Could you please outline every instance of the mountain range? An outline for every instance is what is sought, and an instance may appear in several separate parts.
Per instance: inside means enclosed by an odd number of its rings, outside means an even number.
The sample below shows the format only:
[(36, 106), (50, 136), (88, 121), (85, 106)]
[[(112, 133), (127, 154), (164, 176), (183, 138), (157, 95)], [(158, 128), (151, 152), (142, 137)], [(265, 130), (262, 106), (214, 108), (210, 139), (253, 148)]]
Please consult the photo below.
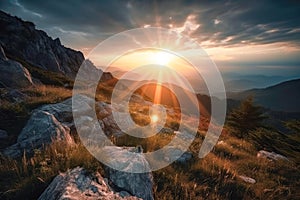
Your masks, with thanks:
[(300, 93), (299, 91), (300, 87), (300, 79), (291, 80), (287, 81), (268, 87), (261, 89), (252, 89), (241, 92), (233, 93), (228, 93), (227, 96), (232, 99), (239, 100), (245, 99), (246, 97), (251, 96), (254, 98), (255, 102), (266, 108), (276, 111), (296, 112), (300, 112), (300, 103), (299, 105)]

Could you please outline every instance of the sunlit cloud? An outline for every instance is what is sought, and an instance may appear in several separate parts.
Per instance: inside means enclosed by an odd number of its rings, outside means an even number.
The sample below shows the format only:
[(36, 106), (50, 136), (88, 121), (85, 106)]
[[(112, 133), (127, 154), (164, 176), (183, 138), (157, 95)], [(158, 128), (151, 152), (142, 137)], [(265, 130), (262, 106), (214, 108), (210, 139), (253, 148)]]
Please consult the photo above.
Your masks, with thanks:
[(221, 23), (223, 21), (216, 19), (214, 19), (214, 24), (217, 25)]
[(200, 26), (200, 25), (197, 21), (197, 16), (193, 14), (192, 14), (187, 17), (185, 22), (184, 22), (183, 26), (179, 27), (172, 28), (173, 31), (174, 29), (174, 31), (188, 35), (189, 35), (196, 31)]
[[(268, 63), (273, 64), (280, 61), (280, 66), (296, 65), (300, 66), (299, 56), (300, 36), (300, 25), (299, 14), (300, 4), (293, 2), (276, 2), (268, 3), (264, 1), (252, 2), (230, 1), (222, 0), (217, 3), (213, 1), (125, 1), (118, 0), (104, 1), (94, 1), (87, 4), (74, 0), (67, 0), (62, 2), (52, 1), (45, 3), (33, 0), (13, 0), (1, 2), (1, 9), (26, 20), (34, 22), (38, 29), (44, 30), (54, 38), (59, 37), (63, 45), (82, 51), (86, 56), (98, 43), (115, 34), (129, 29), (138, 28), (162, 27), (190, 37), (201, 45), (217, 63), (224, 62), (228, 65), (232, 63), (237, 63), (241, 66), (250, 62), (259, 64)], [(195, 48), (195, 43), (183, 44), (180, 38), (173, 42), (189, 48)], [(114, 55), (107, 55), (109, 59)]]

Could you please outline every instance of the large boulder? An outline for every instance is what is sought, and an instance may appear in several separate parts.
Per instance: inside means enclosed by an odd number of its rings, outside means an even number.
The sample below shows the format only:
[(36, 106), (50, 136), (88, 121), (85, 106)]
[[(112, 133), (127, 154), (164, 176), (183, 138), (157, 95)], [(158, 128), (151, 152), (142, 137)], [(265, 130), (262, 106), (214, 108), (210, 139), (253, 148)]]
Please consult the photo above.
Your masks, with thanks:
[(19, 63), (15, 61), (9, 60), (6, 56), (1, 46), (0, 47), (0, 87), (13, 88), (22, 88), (27, 87), (33, 85), (31, 75), (28, 70)]
[(66, 141), (67, 144), (73, 144), (74, 142), (70, 134), (70, 128), (58, 121), (56, 117), (52, 114), (48, 112), (41, 110), (35, 110), (31, 116), (25, 127), (23, 129), (17, 139), (17, 143), (5, 149), (3, 153), (5, 155), (14, 158), (19, 157), (24, 153), (31, 154), (33, 151), (33, 149), (38, 149), (43, 147), (44, 145), (52, 143), (53, 141), (57, 141), (61, 140)]
[(74, 169), (63, 174), (58, 175), (46, 189), (39, 198), (39, 200), (61, 200), (65, 199), (72, 200), (93, 200), (97, 199), (102, 200), (138, 200), (139, 198), (132, 196), (126, 196), (122, 197), (123, 194), (118, 193), (112, 190), (108, 185), (106, 180), (98, 173), (92, 174), (81, 168), (78, 167)]
[[(51, 144), (53, 141), (60, 140), (64, 140), (68, 144), (73, 144), (74, 142), (70, 134), (70, 129), (73, 125), (72, 104), (72, 98), (70, 98), (60, 103), (44, 105), (34, 110), (30, 118), (18, 137), (17, 143), (5, 149), (3, 153), (5, 155), (13, 158), (20, 157), (24, 151), (29, 154), (32, 153), (33, 149), (38, 149), (42, 147), (47, 144)], [(78, 101), (82, 102), (80, 108), (83, 114), (90, 112), (91, 108), (91, 99), (83, 95), (78, 95), (74, 97)]]
[[(33, 149), (41, 148), (45, 144), (50, 144), (55, 140), (66, 140), (68, 144), (72, 144), (73, 140), (70, 134), (70, 129), (74, 128), (73, 114), (72, 110), (78, 114), (75, 115), (80, 116), (78, 127), (80, 130), (86, 128), (89, 130), (98, 131), (100, 127), (103, 129), (105, 134), (109, 136), (113, 135), (117, 137), (122, 134), (118, 127), (113, 119), (110, 105), (102, 102), (97, 102), (98, 107), (97, 112), (104, 118), (97, 121), (92, 119), (94, 102), (91, 98), (84, 95), (76, 95), (60, 103), (44, 105), (34, 110), (29, 120), (17, 139), (17, 143), (4, 150), (4, 155), (15, 158), (21, 156), (23, 152), (31, 153)], [(77, 102), (72, 109), (72, 100)], [(101, 134), (89, 134), (92, 136), (98, 136)], [(92, 139), (96, 141), (94, 137)]]
[[(112, 165), (106, 168), (108, 173), (108, 177), (111, 185), (121, 191), (125, 191), (132, 195), (136, 196), (145, 200), (153, 200), (153, 193), (152, 189), (153, 185), (153, 178), (151, 172), (143, 173), (135, 173), (141, 171), (149, 171), (150, 166), (144, 156), (140, 153), (136, 151), (135, 152), (136, 148), (124, 148), (113, 146), (106, 146), (103, 151), (107, 158), (118, 158), (110, 160)], [(116, 170), (116, 168), (121, 170), (122, 171)]]

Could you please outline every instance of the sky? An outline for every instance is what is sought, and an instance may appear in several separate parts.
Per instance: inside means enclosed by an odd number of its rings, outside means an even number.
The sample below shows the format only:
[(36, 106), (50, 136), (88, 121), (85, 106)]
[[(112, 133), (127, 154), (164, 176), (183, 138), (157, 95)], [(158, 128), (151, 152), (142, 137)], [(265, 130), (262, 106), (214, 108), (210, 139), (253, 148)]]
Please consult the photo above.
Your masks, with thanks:
[(188, 36), (199, 43), (202, 48), (207, 52), (210, 57), (224, 73), (250, 74), (290, 76), (300, 76), (300, 1), (232, 1), (228, 0), (206, 1), (189, 0), (185, 1), (171, 0), (173, 1), (119, 0), (86, 1), (80, 0), (49, 1), (31, 0), (7, 0), (0, 3), (0, 9), (28, 21), (32, 21), (38, 29), (42, 29), (53, 38), (59, 37), (62, 43), (66, 46), (81, 51), (86, 55), (102, 41), (117, 33), (135, 28), (150, 27), (163, 27)]

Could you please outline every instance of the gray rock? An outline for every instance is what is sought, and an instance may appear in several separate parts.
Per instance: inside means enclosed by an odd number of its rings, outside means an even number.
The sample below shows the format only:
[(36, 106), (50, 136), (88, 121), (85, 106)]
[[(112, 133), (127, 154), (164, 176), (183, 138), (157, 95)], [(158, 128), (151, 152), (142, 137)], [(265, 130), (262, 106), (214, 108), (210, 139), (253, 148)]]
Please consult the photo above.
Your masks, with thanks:
[(104, 130), (106, 134), (106, 135), (110, 136), (113, 135), (118, 137), (119, 136), (124, 135), (124, 134), (120, 129), (116, 123), (112, 115), (110, 115), (101, 120), (103, 123)]
[[(17, 139), (17, 143), (5, 149), (3, 153), (6, 156), (14, 158), (19, 157), (25, 152), (30, 154), (34, 151), (32, 150), (42, 148), (46, 144), (51, 144), (55, 140), (64, 140), (70, 145), (74, 143), (73, 139), (70, 135), (70, 127), (73, 126), (72, 103), (72, 99), (70, 98), (60, 103), (44, 105), (39, 108), (34, 110), (29, 120), (26, 125), (21, 132)], [(91, 99), (83, 95), (78, 95), (73, 98), (83, 103), (90, 103)]]
[(52, 143), (53, 141), (62, 140), (66, 141), (67, 144), (75, 144), (70, 134), (70, 129), (65, 125), (61, 123), (56, 119), (54, 115), (42, 110), (35, 110), (31, 116), (25, 127), (23, 129), (17, 139), (17, 143), (9, 147), (4, 150), (3, 154), (9, 157), (14, 157), (12, 158), (20, 157), (24, 151), (29, 154), (33, 153), (33, 149), (38, 149), (43, 147), (44, 145)]
[(282, 155), (278, 154), (274, 152), (270, 152), (262, 150), (261, 150), (257, 153), (257, 157), (260, 158), (264, 158), (276, 161), (279, 160), (288, 160), (288, 158)]
[(102, 119), (106, 117), (107, 117), (112, 114), (112, 112), (110, 104), (109, 104), (102, 102), (97, 102), (96, 104), (99, 110), (98, 113), (98, 117), (99, 115), (100, 119)]
[[(80, 74), (81, 76), (76, 78), (80, 78), (83, 80), (88, 81), (91, 85), (92, 86), (97, 86), (99, 79), (102, 81), (106, 81), (112, 79), (114, 79), (113, 78), (112, 74), (108, 72), (104, 72), (96, 67), (95, 66), (90, 60), (87, 59), (82, 62), (81, 69), (82, 70)], [(101, 80), (100, 78), (101, 76)]]
[(149, 168), (149, 165), (143, 154), (138, 153), (134, 153), (129, 149), (119, 147), (111, 146), (107, 146), (104, 151), (106, 156), (109, 158), (119, 158), (111, 160), (113, 162), (112, 166), (118, 166), (118, 169), (121, 169), (122, 171), (117, 170), (107, 166), (107, 170), (109, 175), (109, 179), (112, 183), (112, 187), (116, 187), (121, 190), (145, 200), (153, 200), (153, 194), (152, 190), (153, 184), (153, 178), (151, 173), (128, 173), (131, 172), (136, 172), (150, 169)]
[(1, 46), (0, 47), (0, 74), (0, 86), (10, 88), (22, 88), (27, 87), (33, 85), (31, 75), (28, 70), (19, 63), (18, 62), (7, 59), (3, 50)]
[[(80, 117), (78, 121), (80, 127), (75, 128), (97, 131), (101, 127), (106, 135), (111, 135), (118, 136), (123, 134), (119, 129), (112, 118), (111, 109), (109, 104), (98, 102), (100, 108), (99, 112), (104, 113), (105, 119), (98, 121), (94, 121), (92, 117), (91, 117), (94, 105), (92, 99), (84, 95), (76, 95), (60, 103), (44, 105), (33, 111), (32, 115), (20, 134), (18, 138), (17, 143), (5, 149), (3, 153), (4, 155), (15, 158), (21, 156), (24, 150), (28, 153), (32, 153), (33, 149), (40, 148), (45, 144), (50, 144), (54, 140), (66, 140), (68, 144), (72, 144), (73, 141), (70, 135), (70, 130), (74, 125), (72, 107), (72, 100), (78, 102), (73, 109)], [(100, 137), (100, 134), (90, 134), (88, 135)], [(96, 141), (95, 138), (87, 138), (87, 139)]]
[(4, 139), (8, 138), (8, 135), (6, 131), (5, 130), (1, 130), (0, 128), (0, 139)]
[(138, 200), (139, 198), (132, 196), (126, 196), (122, 197), (117, 193), (110, 188), (103, 177), (99, 173), (91, 174), (87, 173), (87, 171), (82, 168), (77, 167), (70, 171), (67, 171), (66, 173), (58, 175), (46, 189), (39, 198), (39, 200), (61, 200), (65, 199), (72, 200), (93, 200), (97, 199), (104, 200)]

